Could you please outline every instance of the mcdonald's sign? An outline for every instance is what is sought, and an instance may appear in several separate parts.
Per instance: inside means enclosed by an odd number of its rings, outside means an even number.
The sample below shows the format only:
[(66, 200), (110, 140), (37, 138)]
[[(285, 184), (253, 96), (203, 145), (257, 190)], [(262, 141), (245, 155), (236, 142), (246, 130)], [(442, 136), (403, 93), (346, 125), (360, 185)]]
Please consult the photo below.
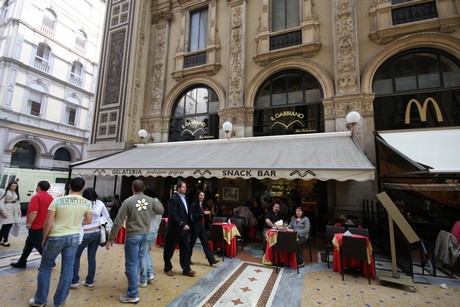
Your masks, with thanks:
[(433, 98), (429, 97), (424, 100), (423, 105), (421, 105), (419, 101), (416, 99), (411, 99), (408, 103), (406, 107), (405, 118), (405, 124), (410, 124), (410, 113), (413, 102), (415, 104), (417, 108), (419, 113), (420, 119), (422, 122), (426, 122), (427, 113), (428, 105), (430, 102), (435, 110), (438, 123), (443, 121), (441, 110), (438, 104)]

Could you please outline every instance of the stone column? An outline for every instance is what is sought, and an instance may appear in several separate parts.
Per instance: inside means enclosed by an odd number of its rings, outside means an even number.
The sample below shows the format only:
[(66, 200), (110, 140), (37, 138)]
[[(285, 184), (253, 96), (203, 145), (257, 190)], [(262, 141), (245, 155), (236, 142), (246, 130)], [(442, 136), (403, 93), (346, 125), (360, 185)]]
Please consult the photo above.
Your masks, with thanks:
[(246, 1), (242, 0), (228, 0), (230, 27), (229, 44), (230, 48), (229, 52), (228, 79), (228, 92), (226, 104), (226, 111), (222, 118), (223, 119), (222, 123), (228, 120), (232, 122), (235, 135), (240, 137), (245, 135), (244, 128), (245, 121), (244, 108), (244, 95), (243, 91), (244, 85), (244, 64), (245, 56), (244, 52), (245, 48), (244, 29), (246, 14)]
[[(335, 131), (342, 131), (347, 130), (345, 116), (352, 111), (358, 111), (361, 115), (361, 119), (353, 129), (353, 138), (366, 155), (371, 157), (371, 163), (374, 155), (373, 140), (374, 121), (373, 116), (373, 104), (374, 95), (362, 93), (360, 87), (359, 55), (356, 22), (356, 0), (333, 0), (333, 28), (335, 68), (335, 84), (336, 94), (332, 101), (328, 101), (325, 105), (325, 119), (335, 118)], [(349, 181), (327, 185), (335, 190), (336, 200), (329, 200), (336, 203), (335, 213), (329, 212), (336, 216), (347, 213), (360, 216), (361, 210), (362, 197), (372, 197), (373, 192), (373, 182), (362, 182)], [(355, 191), (370, 191), (370, 195), (364, 195)], [(332, 120), (327, 123), (331, 129)]]
[[(169, 125), (165, 129), (164, 120), (162, 114), (165, 96), (166, 72), (167, 55), (169, 38), (169, 23), (172, 17), (170, 2), (164, 3), (161, 7), (155, 6), (151, 6), (152, 24), (152, 29), (150, 41), (151, 45), (148, 66), (151, 70), (149, 74), (150, 81), (149, 86), (151, 90), (149, 98), (144, 101), (144, 118), (140, 119), (142, 128), (147, 129), (151, 132), (155, 142), (161, 142), (167, 140)], [(163, 138), (166, 131), (166, 139)], [(167, 121), (169, 124), (169, 117)]]

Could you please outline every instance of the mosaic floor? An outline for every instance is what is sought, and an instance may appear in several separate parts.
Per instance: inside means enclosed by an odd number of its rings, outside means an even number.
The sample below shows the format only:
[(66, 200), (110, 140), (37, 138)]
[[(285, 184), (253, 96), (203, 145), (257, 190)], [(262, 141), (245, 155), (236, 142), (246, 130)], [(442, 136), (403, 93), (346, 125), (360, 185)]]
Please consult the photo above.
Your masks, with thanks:
[[(378, 281), (372, 280), (372, 284), (368, 286), (366, 277), (355, 278), (347, 274), (343, 283), (340, 274), (334, 272), (324, 263), (317, 263), (321, 258), (320, 253), (314, 244), (313, 255), (313, 262), (308, 262), (305, 267), (300, 268), (300, 275), (291, 269), (284, 269), (280, 274), (279, 285), (272, 298), (272, 303), (266, 306), (373, 306), (377, 305), (394, 306), (457, 306), (460, 299), (460, 284), (458, 280), (446, 279), (438, 279), (431, 281), (431, 285), (416, 284), (417, 292), (412, 294), (409, 290), (380, 285)], [(194, 278), (177, 274), (173, 277), (166, 276), (162, 270), (162, 247), (153, 248), (152, 257), (156, 274), (155, 282), (140, 290), (140, 301), (138, 306), (197, 306), (219, 285), (225, 282), (233, 271), (241, 265), (242, 261), (260, 264), (261, 258), (257, 244), (246, 246), (244, 251), (238, 250), (238, 258), (226, 258), (213, 268), (209, 266), (199, 245), (193, 255), (194, 269), (198, 275)], [(109, 251), (100, 248), (97, 255), (97, 269), (94, 288), (79, 287), (78, 289), (72, 289), (67, 300), (67, 306), (121, 306), (117, 298), (125, 292), (127, 285), (124, 269), (123, 245), (117, 245)], [(17, 269), (10, 267), (9, 263), (20, 257), (26, 234), (22, 232), (19, 237), (10, 239), (11, 247), (0, 246), (0, 298), (1, 306), (27, 306), (28, 299), (33, 296), (36, 288), (37, 271), (40, 255), (34, 254), (26, 269)], [(51, 304), (60, 270), (59, 260), (53, 270), (51, 288), (48, 299)], [(178, 262), (179, 256), (177, 250), (172, 260), (176, 272), (180, 272)], [(83, 254), (81, 268), (83, 278), (86, 268), (86, 259)], [(447, 283), (448, 289), (441, 289), (440, 284)]]

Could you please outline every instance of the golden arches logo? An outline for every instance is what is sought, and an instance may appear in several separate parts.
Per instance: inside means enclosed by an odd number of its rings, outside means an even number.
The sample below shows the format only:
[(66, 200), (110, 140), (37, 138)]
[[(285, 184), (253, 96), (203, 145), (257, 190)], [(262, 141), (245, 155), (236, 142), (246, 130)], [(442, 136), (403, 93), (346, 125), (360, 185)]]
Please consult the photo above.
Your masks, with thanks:
[(426, 122), (427, 113), (428, 105), (430, 102), (432, 104), (435, 110), (438, 122), (442, 122), (443, 120), (442, 113), (440, 108), (437, 102), (433, 98), (429, 97), (424, 100), (423, 105), (423, 107), (417, 99), (411, 99), (408, 103), (406, 108), (405, 117), (405, 124), (410, 124), (410, 112), (413, 102), (416, 106), (418, 110), (420, 117), (421, 122)]
[(271, 124), (269, 128), (272, 129), (277, 125), (281, 125), (282, 126), (287, 130), (288, 128), (296, 123), (301, 125), (303, 127), (305, 126), (304, 123), (297, 119), (296, 119), (287, 124), (287, 125), (281, 122), (277, 121)]

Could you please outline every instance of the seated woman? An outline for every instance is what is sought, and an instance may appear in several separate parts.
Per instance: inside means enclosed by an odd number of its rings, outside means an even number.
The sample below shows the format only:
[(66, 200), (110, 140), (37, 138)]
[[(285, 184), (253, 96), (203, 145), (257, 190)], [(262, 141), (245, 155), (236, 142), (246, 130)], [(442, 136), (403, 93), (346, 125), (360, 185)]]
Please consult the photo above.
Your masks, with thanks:
[(298, 239), (297, 244), (298, 242), (296, 253), (298, 266), (300, 267), (304, 266), (303, 255), (303, 249), (302, 244), (307, 243), (309, 234), (310, 226), (310, 222), (308, 218), (304, 216), (303, 212), (301, 207), (297, 207), (295, 213), (295, 217), (292, 217), (290, 224), (288, 226), (288, 230), (297, 231), (298, 235)]

